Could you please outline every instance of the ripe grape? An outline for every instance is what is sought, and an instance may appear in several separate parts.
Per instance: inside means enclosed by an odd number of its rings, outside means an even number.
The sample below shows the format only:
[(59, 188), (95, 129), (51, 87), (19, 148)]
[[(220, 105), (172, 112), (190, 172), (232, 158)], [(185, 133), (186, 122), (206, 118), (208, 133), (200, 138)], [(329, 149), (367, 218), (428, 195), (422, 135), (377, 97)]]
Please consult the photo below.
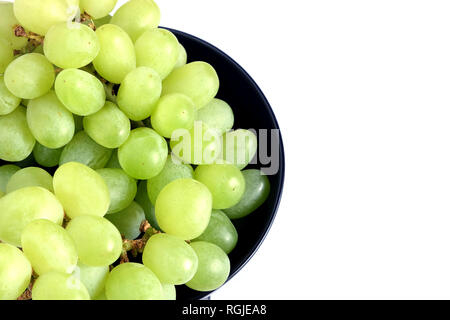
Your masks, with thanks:
[(220, 135), (221, 135), (228, 131), (233, 127), (234, 123), (234, 115), (232, 110), (228, 103), (222, 100), (218, 99), (214, 99), (204, 107), (197, 111), (197, 116), (196, 120), (204, 123), (210, 128), (217, 130)]
[(245, 168), (254, 157), (257, 151), (257, 146), (258, 144), (256, 135), (252, 131), (240, 129), (238, 130), (228, 132), (223, 135), (222, 148), (223, 148), (221, 158), (227, 163), (233, 164), (241, 170)]
[(179, 44), (180, 48), (178, 59), (176, 63), (174, 68), (178, 68), (183, 66), (186, 65), (187, 61), (187, 54), (186, 50), (182, 44)]
[(22, 188), (36, 186), (41, 187), (53, 192), (53, 179), (51, 175), (43, 169), (36, 167), (28, 167), (20, 170), (13, 174), (10, 179), (6, 187), (6, 192), (10, 193), (17, 190)]
[(37, 279), (33, 286), (32, 295), (32, 300), (91, 300), (87, 289), (79, 279), (72, 275), (53, 271), (42, 275)]
[(148, 195), (147, 190), (147, 181), (140, 181), (138, 185), (138, 190), (136, 195), (135, 200), (143, 209), (145, 214), (146, 220), (150, 223), (153, 228), (160, 230), (160, 228), (157, 222), (156, 218), (154, 205), (151, 202)]
[[(4, 80), (4, 76), (0, 76), (0, 116), (5, 115), (6, 115), (12, 112), (20, 105), (21, 99), (13, 95), (8, 89), (5, 84)], [(1, 69), (0, 72), (1, 74)]]
[(0, 1), (0, 37), (8, 41), (13, 49), (21, 49), (27, 45), (27, 39), (23, 37), (19, 37), (15, 36), (15, 34), (13, 30), (15, 26), (19, 24), (19, 23), (14, 14), (13, 3)]
[(105, 266), (97, 267), (88, 266), (80, 262), (78, 262), (74, 275), (79, 278), (84, 285), (88, 291), (91, 298), (96, 299), (104, 292), (104, 288), (106, 281), (106, 279), (109, 273), (109, 266)]
[(0, 191), (4, 193), (6, 193), (6, 187), (11, 177), (15, 173), (20, 170), (20, 167), (14, 165), (8, 164), (10, 165), (6, 165), (0, 166)]
[(8, 66), (14, 58), (13, 50), (10, 43), (6, 40), (2, 38), (0, 38), (0, 74), (3, 74)]
[(0, 243), (0, 300), (15, 300), (23, 293), (28, 286), (30, 282), (32, 271), (31, 265), (23, 253), (17, 248), (11, 245), (4, 243)]
[(44, 167), (48, 167), (48, 168), (57, 166), (59, 163), (59, 161), (63, 148), (55, 149), (51, 149), (44, 146), (38, 143), (36, 143), (34, 148), (33, 151), (33, 156), (36, 162), (40, 165)]
[(176, 290), (175, 286), (170, 284), (166, 284), (162, 283), (162, 295), (161, 300), (176, 300)]
[(94, 1), (90, 0), (80, 0), (80, 7), (82, 11), (86, 12), (92, 17), (95, 19), (99, 19), (104, 17), (108, 15), (114, 8), (117, 2), (117, 0), (98, 0)]
[(106, 215), (105, 217), (116, 226), (122, 236), (127, 239), (132, 240), (138, 238), (141, 233), (140, 228), (143, 222), (146, 220), (144, 211), (140, 205), (133, 201), (128, 207), (123, 210), (116, 213)]

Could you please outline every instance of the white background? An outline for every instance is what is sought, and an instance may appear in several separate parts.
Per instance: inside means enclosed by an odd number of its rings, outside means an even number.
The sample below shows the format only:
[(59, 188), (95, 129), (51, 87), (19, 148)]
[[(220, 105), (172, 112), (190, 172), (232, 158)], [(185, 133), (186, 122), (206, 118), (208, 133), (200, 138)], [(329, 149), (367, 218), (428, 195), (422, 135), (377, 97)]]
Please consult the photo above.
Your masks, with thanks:
[(254, 78), (268, 97), (278, 118), (286, 144), (287, 172), (284, 197), (276, 221), (266, 241), (251, 262), (233, 279), (213, 295), (213, 299), (373, 299), (450, 298), (450, 2), (429, 0), (324, 1), (264, 0), (159, 0), (163, 25), (193, 34), (219, 47), (240, 63)]

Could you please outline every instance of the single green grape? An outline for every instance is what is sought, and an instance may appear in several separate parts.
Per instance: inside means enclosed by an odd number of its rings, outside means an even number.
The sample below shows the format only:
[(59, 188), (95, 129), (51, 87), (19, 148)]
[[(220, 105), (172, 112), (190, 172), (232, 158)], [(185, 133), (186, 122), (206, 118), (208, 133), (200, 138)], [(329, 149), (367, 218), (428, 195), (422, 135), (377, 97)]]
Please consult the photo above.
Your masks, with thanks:
[(135, 200), (143, 209), (145, 214), (146, 220), (150, 223), (152, 227), (158, 230), (160, 230), (160, 228), (157, 222), (156, 217), (155, 209), (149, 198), (147, 191), (147, 181), (139, 181), (137, 193), (135, 199)]
[(84, 215), (104, 216), (109, 208), (110, 200), (108, 188), (102, 177), (96, 172), (90, 168), (80, 163), (74, 162), (70, 162), (59, 167), (56, 171), (53, 178), (53, 185), (56, 196), (63, 206), (68, 216), (71, 218)]
[(176, 290), (175, 286), (170, 284), (166, 284), (162, 283), (162, 295), (161, 300), (176, 300)]
[(193, 290), (206, 292), (207, 291), (211, 291), (216, 289), (223, 285), (228, 278), (230, 271), (230, 262), (226, 253), (219, 247), (211, 243), (200, 241), (191, 243), (191, 245), (198, 257), (198, 269), (192, 280), (187, 283), (186, 285)]
[[(8, 89), (5, 84), (4, 80), (4, 76), (0, 75), (0, 116), (5, 115), (6, 115), (12, 112), (20, 105), (21, 99), (13, 95)], [(0, 68), (0, 74), (1, 72), (1, 66)]]
[(177, 237), (167, 234), (156, 234), (151, 237), (146, 244), (142, 258), (144, 265), (153, 271), (160, 281), (167, 284), (180, 285), (184, 284), (192, 279), (197, 270), (198, 264), (198, 259), (194, 250), (183, 240)]
[(106, 24), (95, 30), (100, 43), (100, 52), (94, 60), (93, 63), (96, 70), (101, 76), (110, 82), (117, 84), (121, 83), (127, 74), (131, 71), (136, 68), (136, 57), (133, 43), (128, 34), (119, 27), (112, 24)]
[(80, 2), (80, 6), (81, 10), (87, 13), (92, 17), (95, 19), (99, 19), (104, 17), (108, 15), (114, 8), (117, 2), (117, 0), (98, 0), (94, 1), (90, 0), (79, 0)]
[(252, 131), (241, 129), (236, 130), (227, 132), (223, 135), (222, 144), (222, 149), (223, 147), (221, 158), (226, 162), (234, 165), (241, 170), (245, 168), (255, 156), (257, 152), (258, 143), (256, 135)]
[(269, 180), (266, 175), (263, 175), (261, 171), (254, 169), (249, 170), (245, 170), (242, 172), (245, 180), (246, 185), (246, 189), (242, 198), (239, 203), (232, 207), (225, 210), (224, 211), (230, 219), (239, 219), (247, 216), (253, 212), (261, 206), (267, 199), (270, 193), (270, 184)]
[(176, 63), (174, 68), (178, 68), (183, 66), (186, 65), (187, 61), (187, 52), (183, 45), (182, 44), (178, 44), (180, 45), (180, 49), (178, 59)]
[(9, 2), (0, 1), (0, 37), (8, 41), (13, 49), (21, 49), (27, 45), (27, 39), (23, 37), (19, 37), (15, 36), (14, 29), (15, 25), (19, 25), (19, 21), (15, 18), (13, 7), (13, 3)]
[(181, 238), (185, 240), (190, 240), (198, 237), (205, 231), (209, 223), (212, 209), (212, 196), (208, 188), (201, 183), (192, 179), (178, 179), (167, 185), (160, 193), (157, 198), (155, 206), (156, 216), (159, 225), (164, 232)]
[(229, 104), (222, 100), (218, 99), (214, 99), (204, 107), (197, 111), (197, 116), (196, 120), (204, 123), (210, 128), (217, 130), (220, 135), (221, 135), (228, 131), (233, 127), (234, 123), (234, 116), (233, 111), (229, 105)]
[(146, 220), (144, 211), (140, 205), (133, 201), (128, 207), (123, 210), (113, 214), (109, 214), (104, 217), (106, 218), (116, 226), (122, 236), (126, 239), (133, 240), (138, 238), (141, 233), (140, 228), (143, 222)]
[(75, 161), (86, 165), (90, 167), (95, 170), (105, 167), (110, 158), (112, 154), (112, 150), (104, 147), (98, 144), (94, 141), (87, 135), (85, 131), (79, 131), (73, 138), (70, 143), (65, 146), (63, 150), (61, 155), (59, 164), (62, 165), (66, 163)]
[(37, 167), (28, 167), (20, 170), (15, 173), (11, 177), (6, 187), (6, 192), (10, 193), (17, 190), (22, 188), (36, 186), (41, 187), (53, 192), (53, 178), (49, 173), (42, 169)]
[(138, 128), (133, 130), (132, 130), (128, 139), (118, 150), (118, 156), (120, 164), (126, 173), (136, 179), (145, 180), (153, 177), (160, 173), (164, 166), (167, 158), (168, 150), (167, 142), (153, 130), (148, 128)]
[(104, 291), (106, 280), (109, 273), (109, 266), (102, 266), (98, 267), (88, 266), (80, 262), (79, 261), (73, 276), (80, 278), (79, 279), (84, 285), (88, 291), (90, 296), (93, 300), (97, 299)]
[(32, 272), (32, 268), (30, 263), (21, 250), (11, 245), (4, 243), (0, 243), (0, 300), (15, 300), (23, 293), (30, 283)]
[(0, 38), (0, 74), (3, 74), (7, 68), (9, 64), (13, 61), (14, 57), (13, 50), (10, 43), (6, 40), (2, 38)]
[(127, 74), (119, 89), (117, 97), (117, 102), (122, 111), (132, 120), (138, 121), (148, 118), (154, 110), (157, 102), (160, 97), (162, 88), (161, 80), (158, 74), (153, 69), (146, 67), (139, 67)]
[(48, 148), (55, 149), (61, 148), (70, 142), (74, 136), (75, 128), (74, 119), (72, 113), (68, 111), (60, 101), (53, 90), (52, 90), (45, 95), (30, 101), (27, 110), (27, 122), (31, 132), (38, 142)]
[(76, 277), (72, 275), (53, 271), (52, 272), (46, 273), (40, 276), (35, 282), (33, 286), (32, 295), (32, 300), (90, 300), (89, 292), (82, 282)]
[(21, 240), (23, 251), (30, 262), (35, 272), (40, 275), (53, 271), (70, 274), (74, 271), (77, 264), (78, 257), (74, 242), (65, 229), (58, 225), (48, 220), (43, 219), (39, 219), (31, 222), (26, 226), (22, 233)]
[(171, 138), (174, 131), (178, 129), (184, 129), (189, 130), (193, 127), (196, 115), (195, 105), (189, 97), (182, 94), (175, 93), (163, 96), (158, 102), (151, 118), (151, 122), (153, 129), (166, 138)]
[(45, 167), (49, 168), (57, 166), (59, 163), (59, 161), (63, 148), (55, 149), (51, 149), (44, 146), (38, 143), (36, 143), (32, 153), (34, 158), (39, 165)]
[(49, 190), (39, 187), (26, 187), (10, 193), (0, 199), (0, 240), (4, 242), (9, 243), (16, 246), (21, 247), (21, 237), (23, 229), (32, 221), (38, 219), (47, 219), (59, 225), (62, 224), (64, 213), (63, 207), (56, 197)]
[(21, 168), (15, 165), (7, 164), (9, 165), (6, 165), (0, 166), (0, 190), (4, 193), (6, 193), (6, 187), (10, 179), (15, 173), (21, 169)]
[(25, 99), (32, 99), (37, 98), (47, 93), (52, 88), (55, 78), (54, 68), (44, 55), (36, 53), (29, 53), (21, 56), (12, 61), (8, 66), (4, 74), (4, 80), (7, 87), (10, 92), (17, 97)]
[(17, 162), (26, 159), (32, 152), (36, 141), (29, 129), (26, 118), (26, 109), (20, 106), (11, 113), (0, 117), (0, 159), (11, 162)]
[(98, 54), (100, 49), (100, 44), (94, 31), (86, 25), (75, 22), (64, 22), (52, 26), (45, 35), (44, 50), (45, 55), (51, 63), (63, 69), (74, 68), (81, 68), (91, 63)]
[(122, 169), (105, 168), (97, 170), (97, 172), (103, 179), (107, 185), (111, 202), (107, 213), (115, 213), (125, 209), (132, 203), (137, 191), (137, 184), (136, 180), (127, 175)]
[(107, 279), (105, 287), (106, 296), (108, 300), (159, 300), (162, 296), (162, 290), (161, 283), (153, 272), (143, 265), (135, 263), (125, 263), (119, 265), (112, 270)]
[(122, 252), (122, 239), (120, 234), (116, 227), (109, 221), (103, 217), (84, 215), (73, 218), (68, 224), (66, 228), (67, 231), (74, 241), (78, 252), (79, 260), (83, 263), (90, 266), (108, 266), (114, 263), (120, 256)]
[(162, 94), (165, 95), (171, 93), (182, 93), (190, 97), (193, 101), (197, 109), (200, 109), (209, 103), (217, 94), (219, 87), (219, 79), (216, 72), (212, 66), (205, 62), (193, 62), (175, 69), (163, 82), (163, 87)]
[(105, 105), (106, 99), (106, 95), (101, 81), (89, 73), (78, 69), (66, 69), (59, 73), (55, 82), (55, 92), (59, 99), (69, 111), (77, 115), (86, 116), (93, 114), (101, 109)]

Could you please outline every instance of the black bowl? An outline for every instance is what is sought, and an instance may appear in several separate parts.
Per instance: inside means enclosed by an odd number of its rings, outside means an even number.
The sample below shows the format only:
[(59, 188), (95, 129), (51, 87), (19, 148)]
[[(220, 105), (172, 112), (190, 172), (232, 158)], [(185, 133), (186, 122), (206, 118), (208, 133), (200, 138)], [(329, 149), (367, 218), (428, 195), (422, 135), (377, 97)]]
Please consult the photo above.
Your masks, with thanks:
[[(255, 82), (242, 67), (222, 51), (210, 44), (198, 38), (180, 31), (168, 29), (175, 34), (181, 44), (185, 47), (188, 54), (188, 62), (197, 61), (204, 61), (210, 63), (218, 73), (220, 80), (220, 89), (217, 97), (229, 103), (233, 109), (235, 116), (235, 128), (252, 129), (279, 129), (276, 118), (265, 96)], [(269, 176), (271, 191), (268, 199), (257, 211), (245, 218), (233, 221), (239, 234), (239, 240), (237, 246), (230, 254), (231, 268), (230, 279), (239, 272), (255, 253), (264, 240), (274, 220), (281, 198), (284, 180), (285, 166), (283, 142), (280, 134), (279, 151), (279, 169), (277, 174)], [(177, 290), (177, 299), (184, 300), (206, 299), (212, 292), (198, 292), (190, 289), (185, 286), (179, 286)], [(262, 164), (254, 164), (249, 168), (260, 168)]]

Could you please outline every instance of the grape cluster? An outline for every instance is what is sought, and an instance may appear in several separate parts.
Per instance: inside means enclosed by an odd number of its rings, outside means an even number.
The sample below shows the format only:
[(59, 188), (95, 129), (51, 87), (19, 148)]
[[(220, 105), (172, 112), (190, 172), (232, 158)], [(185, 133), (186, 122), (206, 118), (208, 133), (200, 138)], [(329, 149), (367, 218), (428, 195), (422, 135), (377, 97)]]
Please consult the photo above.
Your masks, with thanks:
[(0, 168), (0, 299), (69, 300), (159, 300), (176, 298), (176, 286), (185, 285), (196, 291), (214, 291), (227, 280), (230, 272), (229, 254), (236, 246), (238, 234), (231, 220), (243, 218), (260, 207), (269, 196), (269, 180), (256, 169), (244, 170), (257, 152), (257, 136), (249, 130), (233, 130), (234, 113), (226, 102), (216, 98), (219, 87), (219, 77), (211, 64), (199, 61), (188, 63), (188, 54), (171, 31), (159, 28), (160, 10), (153, 0), (129, 0), (110, 17), (117, 0), (15, 0), (14, 4), (0, 1), (0, 160), (3, 164)]

